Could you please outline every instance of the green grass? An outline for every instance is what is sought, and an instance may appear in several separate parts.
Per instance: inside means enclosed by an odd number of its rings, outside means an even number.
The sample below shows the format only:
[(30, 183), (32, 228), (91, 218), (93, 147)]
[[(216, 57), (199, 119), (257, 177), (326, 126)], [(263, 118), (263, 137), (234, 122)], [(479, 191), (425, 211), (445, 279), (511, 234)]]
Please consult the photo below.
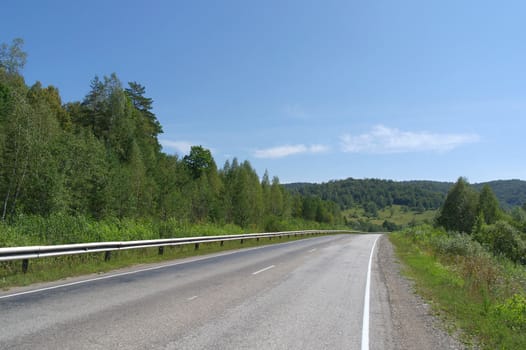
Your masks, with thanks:
[(406, 207), (398, 205), (392, 205), (392, 206), (379, 210), (378, 211), (376, 216), (367, 216), (365, 210), (360, 207), (355, 207), (345, 210), (342, 214), (349, 220), (366, 220), (376, 225), (381, 226), (386, 220), (394, 223), (399, 226), (403, 226), (427, 223), (431, 223), (434, 219), (437, 213), (437, 210), (429, 210), (421, 212), (411, 210)]
[[(444, 233), (434, 232), (428, 227), (418, 234), (403, 232), (391, 234), (390, 239), (394, 245), (398, 256), (405, 266), (404, 274), (415, 281), (416, 290), (433, 306), (435, 312), (445, 319), (452, 331), (462, 329), (462, 340), (468, 345), (476, 343), (484, 349), (526, 349), (526, 301), (523, 297), (525, 292), (524, 267), (511, 264), (505, 261), (500, 261), (478, 249), (466, 249), (471, 252), (466, 255), (447, 254), (448, 251), (458, 250), (458, 245), (470, 245), (469, 241), (462, 238), (447, 238)], [(440, 242), (449, 241), (444, 250), (436, 249)]]

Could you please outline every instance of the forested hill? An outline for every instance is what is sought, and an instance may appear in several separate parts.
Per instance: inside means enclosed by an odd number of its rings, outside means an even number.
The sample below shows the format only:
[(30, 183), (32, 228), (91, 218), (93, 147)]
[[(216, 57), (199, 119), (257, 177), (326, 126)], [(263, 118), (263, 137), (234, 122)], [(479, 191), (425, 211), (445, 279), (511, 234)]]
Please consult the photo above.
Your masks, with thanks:
[[(453, 183), (447, 182), (425, 181), (403, 181), (399, 182), (390, 180), (370, 179), (357, 179), (350, 178), (343, 180), (336, 180), (321, 184), (303, 183), (292, 183), (284, 186), (293, 193), (315, 196), (338, 203), (342, 209), (347, 209), (353, 206), (361, 206), (367, 209), (380, 209), (393, 204), (407, 206), (417, 210), (436, 209), (440, 207)], [(484, 184), (488, 184), (497, 196), (503, 208), (526, 204), (526, 181), (516, 180), (500, 180), (472, 185), (480, 190)]]
[(484, 183), (477, 184), (473, 185), (479, 190), (483, 187), (484, 184), (488, 184), (490, 186), (503, 207), (506, 208), (516, 206), (522, 206), (526, 204), (526, 181), (518, 180), (498, 180)]

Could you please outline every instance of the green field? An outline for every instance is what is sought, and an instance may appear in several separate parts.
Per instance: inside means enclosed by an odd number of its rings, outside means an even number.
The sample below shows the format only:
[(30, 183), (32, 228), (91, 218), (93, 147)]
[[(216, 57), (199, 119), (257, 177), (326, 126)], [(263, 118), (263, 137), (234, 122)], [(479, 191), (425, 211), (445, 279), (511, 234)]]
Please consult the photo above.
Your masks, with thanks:
[(356, 221), (360, 220), (367, 221), (375, 225), (381, 226), (386, 221), (392, 222), (398, 226), (404, 227), (410, 225), (416, 225), (426, 223), (432, 223), (437, 214), (437, 210), (417, 211), (406, 208), (408, 207), (397, 205), (393, 205), (391, 206), (377, 211), (375, 215), (369, 214), (361, 207), (356, 207), (343, 211), (343, 215), (346, 217), (347, 221)]

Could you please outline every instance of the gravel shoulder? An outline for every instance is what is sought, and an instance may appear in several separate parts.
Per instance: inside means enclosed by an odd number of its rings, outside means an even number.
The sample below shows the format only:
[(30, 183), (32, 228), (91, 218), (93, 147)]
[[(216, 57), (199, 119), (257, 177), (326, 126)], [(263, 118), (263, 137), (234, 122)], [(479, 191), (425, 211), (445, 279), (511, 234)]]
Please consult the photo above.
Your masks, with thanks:
[(438, 349), (467, 349), (464, 345), (446, 332), (444, 322), (432, 315), (431, 307), (414, 292), (413, 283), (401, 274), (402, 267), (396, 256), (394, 249), (387, 236), (383, 235), (377, 243), (377, 253), (372, 266), (372, 299), (380, 302), (371, 305), (371, 349), (402, 349), (406, 350), (413, 349), (417, 350)]

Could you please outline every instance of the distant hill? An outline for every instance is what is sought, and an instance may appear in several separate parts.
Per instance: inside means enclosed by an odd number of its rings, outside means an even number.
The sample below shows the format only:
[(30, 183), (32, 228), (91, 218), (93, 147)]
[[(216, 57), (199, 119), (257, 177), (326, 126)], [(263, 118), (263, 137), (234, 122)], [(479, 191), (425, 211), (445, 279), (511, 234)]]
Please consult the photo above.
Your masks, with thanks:
[[(425, 181), (398, 181), (374, 179), (357, 179), (349, 178), (344, 180), (336, 180), (321, 184), (305, 183), (293, 183), (284, 185), (290, 192), (319, 197), (325, 200), (331, 200), (339, 204), (342, 209), (346, 209), (356, 206), (360, 206), (371, 211), (389, 206), (393, 204), (406, 206), (416, 210), (423, 210), (436, 209), (440, 207), (453, 183), (447, 182)], [(488, 184), (495, 193), (503, 208), (526, 204), (526, 181), (518, 180), (499, 180), (485, 183), (473, 184), (479, 191), (484, 184)]]
[(496, 196), (499, 200), (503, 208), (509, 208), (515, 206), (523, 206), (526, 202), (526, 181), (519, 180), (513, 179), (515, 180), (500, 180), (487, 182), (485, 183), (475, 184), (474, 187), (480, 190), (484, 184), (488, 184), (492, 189)]

